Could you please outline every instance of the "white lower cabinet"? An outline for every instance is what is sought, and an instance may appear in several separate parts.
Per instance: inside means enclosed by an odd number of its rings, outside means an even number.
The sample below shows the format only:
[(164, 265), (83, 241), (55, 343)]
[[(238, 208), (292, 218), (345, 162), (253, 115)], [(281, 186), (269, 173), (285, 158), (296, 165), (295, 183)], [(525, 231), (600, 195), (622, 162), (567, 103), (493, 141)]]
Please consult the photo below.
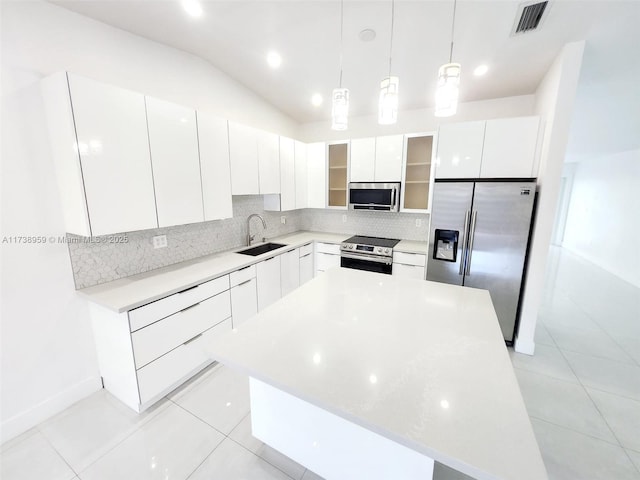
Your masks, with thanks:
[(283, 297), (300, 286), (300, 249), (296, 248), (296, 249), (284, 253), (280, 255), (281, 269), (281, 294)]
[(312, 279), (314, 275), (313, 262), (313, 244), (308, 244), (303, 246), (299, 250), (299, 284), (301, 285)]
[(141, 404), (151, 404), (173, 389), (177, 387), (187, 379), (212, 362), (210, 346), (217, 337), (231, 330), (231, 317), (214, 326), (137, 371), (137, 374)]
[(282, 295), (281, 290), (281, 263), (280, 256), (276, 256), (261, 262), (256, 265), (257, 290), (258, 308), (258, 312), (280, 299)]
[(336, 244), (323, 243), (317, 242), (315, 245), (315, 258), (316, 274), (323, 272), (331, 268), (340, 267), (340, 245)]
[[(237, 327), (245, 321), (257, 314), (258, 308), (257, 294), (255, 272), (255, 266), (253, 265), (235, 273), (243, 272), (246, 276), (248, 270), (248, 274), (254, 274), (250, 278), (242, 280), (234, 286), (232, 280), (231, 295), (231, 304), (233, 324), (233, 328)], [(230, 275), (233, 277), (233, 273)]]
[(392, 275), (424, 280), (425, 278), (426, 255), (417, 253), (398, 252), (394, 252), (393, 256)]
[(139, 412), (144, 410), (213, 361), (208, 348), (214, 338), (232, 329), (229, 284), (229, 276), (226, 275), (126, 312), (118, 313), (92, 303), (90, 309), (101, 375), (106, 389), (128, 406)]

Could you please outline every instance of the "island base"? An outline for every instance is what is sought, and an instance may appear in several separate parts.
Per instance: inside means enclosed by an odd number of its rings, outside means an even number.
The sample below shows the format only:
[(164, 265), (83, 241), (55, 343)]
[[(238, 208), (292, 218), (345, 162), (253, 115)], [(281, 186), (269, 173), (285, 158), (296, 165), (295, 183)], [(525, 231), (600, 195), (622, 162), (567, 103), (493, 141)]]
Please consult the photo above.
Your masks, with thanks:
[(254, 436), (327, 480), (342, 480), (352, 478), (365, 478), (369, 480), (387, 480), (391, 478), (400, 478), (404, 480), (418, 480), (433, 479), (433, 459), (373, 432), (254, 378), (250, 378), (250, 391), (252, 432)]

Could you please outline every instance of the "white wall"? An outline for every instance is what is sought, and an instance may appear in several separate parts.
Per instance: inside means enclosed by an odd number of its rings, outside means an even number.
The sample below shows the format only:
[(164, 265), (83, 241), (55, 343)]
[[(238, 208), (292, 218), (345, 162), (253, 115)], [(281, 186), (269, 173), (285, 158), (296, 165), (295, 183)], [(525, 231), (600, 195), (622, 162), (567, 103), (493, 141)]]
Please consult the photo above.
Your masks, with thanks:
[[(33, 235), (49, 237), (63, 235), (64, 229), (39, 88), (41, 78), (56, 71), (69, 70), (92, 78), (219, 114), (261, 128), (292, 136), (296, 133), (297, 124), (274, 108), (203, 60), (91, 20), (44, 2), (2, 2), (2, 237)], [(86, 302), (75, 294), (67, 246), (62, 244), (16, 245), (2, 243), (1, 247), (2, 269), (2, 288), (0, 293), (2, 340), (2, 386), (1, 401), (2, 441), (12, 437), (99, 388), (99, 375)]]
[(640, 234), (640, 149), (614, 154), (604, 155), (600, 158), (579, 162), (574, 166), (573, 185), (564, 237), (563, 246), (568, 249), (636, 286), (640, 287), (640, 250), (637, 245)]
[(439, 124), (467, 121), (533, 115), (535, 104), (535, 95), (523, 95), (475, 102), (461, 103), (455, 116), (446, 118), (435, 117), (433, 108), (399, 112), (397, 124), (391, 125), (378, 125), (377, 116), (349, 117), (349, 129), (345, 131), (332, 131), (330, 120), (305, 124), (301, 125), (298, 135), (302, 141), (310, 142), (356, 138), (403, 133), (413, 133), (437, 131)]
[(555, 217), (562, 170), (566, 149), (584, 48), (584, 42), (574, 42), (565, 45), (543, 79), (536, 92), (536, 113), (541, 116), (544, 126), (544, 133), (538, 173), (538, 205), (531, 246), (523, 296), (519, 331), (514, 345), (517, 352), (533, 354), (535, 349), (534, 336), (537, 319), (537, 315), (543, 292), (547, 258)]

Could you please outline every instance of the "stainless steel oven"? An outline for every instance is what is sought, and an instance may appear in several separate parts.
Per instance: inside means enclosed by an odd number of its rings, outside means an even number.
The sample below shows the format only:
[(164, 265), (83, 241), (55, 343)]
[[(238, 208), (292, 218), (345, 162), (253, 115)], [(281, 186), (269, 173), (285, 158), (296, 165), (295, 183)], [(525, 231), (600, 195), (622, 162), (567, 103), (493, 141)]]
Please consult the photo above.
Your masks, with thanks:
[(373, 237), (359, 236), (354, 236), (344, 241), (341, 245), (341, 267), (356, 269), (387, 274), (392, 274), (393, 252), (393, 248), (400, 240)]

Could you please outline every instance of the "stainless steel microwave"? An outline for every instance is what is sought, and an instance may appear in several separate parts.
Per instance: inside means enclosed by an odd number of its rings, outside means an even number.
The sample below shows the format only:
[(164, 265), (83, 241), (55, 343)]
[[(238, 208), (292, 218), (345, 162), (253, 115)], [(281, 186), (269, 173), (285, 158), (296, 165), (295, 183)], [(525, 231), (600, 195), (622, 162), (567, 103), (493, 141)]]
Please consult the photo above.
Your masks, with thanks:
[(400, 182), (386, 183), (381, 183), (375, 182), (369, 183), (353, 182), (349, 184), (349, 209), (354, 210), (367, 210), (399, 212), (400, 194)]

